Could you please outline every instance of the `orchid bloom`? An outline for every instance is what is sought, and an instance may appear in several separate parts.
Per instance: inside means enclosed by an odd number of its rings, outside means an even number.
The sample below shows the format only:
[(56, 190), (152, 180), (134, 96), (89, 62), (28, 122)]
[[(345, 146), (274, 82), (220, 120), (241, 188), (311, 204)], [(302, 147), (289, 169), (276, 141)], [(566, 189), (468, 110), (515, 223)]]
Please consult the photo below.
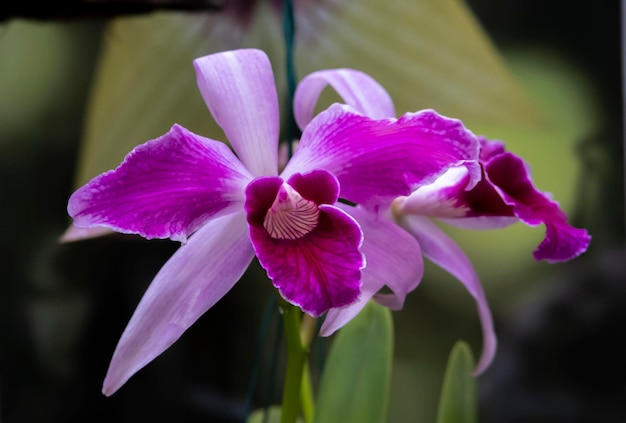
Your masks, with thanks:
[[(456, 120), (445, 118), (431, 111), (407, 114), (399, 118), (374, 119), (357, 112), (351, 106), (335, 104), (304, 126), (298, 149), (279, 176), (277, 162), (279, 131), (278, 101), (271, 66), (266, 54), (258, 50), (239, 50), (205, 56), (194, 61), (199, 89), (213, 117), (222, 128), (234, 151), (222, 143), (195, 134), (176, 124), (167, 134), (134, 148), (117, 168), (97, 176), (72, 195), (67, 208), (77, 228), (109, 228), (122, 233), (138, 234), (146, 238), (168, 238), (184, 243), (155, 277), (137, 307), (116, 348), (102, 390), (107, 396), (115, 392), (135, 373), (173, 344), (193, 323), (233, 287), (255, 255), (284, 299), (312, 316), (353, 304), (361, 295), (361, 273), (368, 259), (378, 266), (366, 265), (375, 274), (398, 281), (400, 287), (417, 284), (423, 268), (417, 241), (389, 223), (389, 231), (371, 229), (375, 209), (432, 182), (450, 167), (465, 166), (474, 185), (480, 176), (477, 138)], [(347, 214), (339, 199), (362, 206), (363, 213)], [(293, 112), (298, 114), (301, 106), (295, 103)]]
[[(488, 229), (501, 228), (520, 221), (530, 226), (546, 225), (546, 237), (533, 253), (536, 259), (551, 262), (563, 262), (574, 258), (586, 251), (591, 239), (586, 230), (572, 227), (567, 222), (567, 216), (549, 196), (537, 190), (531, 180), (528, 168), (521, 158), (505, 150), (503, 143), (479, 137), (480, 147), (479, 159), (482, 177), (477, 184), (466, 166), (452, 167), (431, 184), (419, 187), (409, 195), (396, 198), (391, 206), (379, 209), (377, 237), (384, 238), (383, 232), (391, 228), (415, 239), (425, 257), (457, 278), (466, 288), (476, 301), (483, 334), (483, 351), (474, 372), (477, 376), (488, 368), (495, 355), (497, 342), (492, 317), (485, 294), (472, 264), (458, 245), (430, 219), (435, 218), (460, 227), (475, 229)], [(364, 73), (345, 69), (314, 72), (301, 81), (295, 94), (295, 102), (299, 105), (295, 118), (301, 128), (313, 118), (313, 111), (322, 90), (329, 85), (349, 104), (364, 115), (378, 118), (395, 116), (394, 105), (388, 93), (373, 79)], [(330, 335), (357, 314), (371, 297), (393, 309), (401, 308), (407, 293), (415, 289), (416, 283), (393, 288), (394, 295), (378, 293), (383, 286), (394, 282), (375, 273), (380, 265), (372, 261), (378, 257), (374, 255), (363, 272), (363, 294), (358, 301), (348, 307), (330, 309), (321, 330), (321, 335)], [(347, 212), (360, 220), (375, 219), (371, 214), (361, 217), (365, 211), (359, 206), (342, 208)], [(370, 234), (364, 229), (366, 244)]]

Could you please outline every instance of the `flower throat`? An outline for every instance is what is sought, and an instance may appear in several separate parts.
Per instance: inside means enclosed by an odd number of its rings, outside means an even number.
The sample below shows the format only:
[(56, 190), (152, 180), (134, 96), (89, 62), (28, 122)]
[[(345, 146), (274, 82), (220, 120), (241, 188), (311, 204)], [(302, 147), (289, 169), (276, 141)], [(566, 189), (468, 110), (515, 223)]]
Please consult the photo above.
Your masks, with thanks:
[(287, 183), (283, 183), (277, 193), (275, 201), (268, 210), (264, 220), (263, 225), (273, 239), (288, 239), (292, 240), (300, 238), (312, 231), (317, 226), (319, 215), (319, 210), (317, 205), (312, 201), (305, 199)]

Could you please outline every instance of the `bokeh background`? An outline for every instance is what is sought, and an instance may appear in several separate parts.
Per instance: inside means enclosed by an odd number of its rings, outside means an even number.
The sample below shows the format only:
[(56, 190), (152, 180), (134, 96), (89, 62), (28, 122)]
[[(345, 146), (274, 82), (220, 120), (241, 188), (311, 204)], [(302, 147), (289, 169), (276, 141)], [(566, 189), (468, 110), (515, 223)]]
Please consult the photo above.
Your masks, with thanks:
[[(133, 421), (242, 422), (248, 410), (280, 399), (280, 367), (285, 354), (277, 338), (276, 318), (263, 320), (272, 289), (257, 265), (253, 265), (239, 284), (167, 351), (108, 399), (99, 390), (116, 342), (151, 279), (178, 246), (173, 242), (114, 236), (63, 244), (58, 239), (70, 223), (65, 207), (72, 190), (97, 173), (115, 166), (131, 147), (161, 134), (175, 121), (197, 132), (223, 140), (196, 90), (191, 61), (194, 57), (239, 46), (262, 47), (272, 58), (278, 86), (285, 94), (284, 47), (279, 2), (239, 1), (210, 5), (196, 11), (162, 10), (163, 3), (149, 4), (141, 14), (117, 7), (83, 10), (65, 3), (45, 9), (0, 5), (0, 188), (2, 275), (0, 279), (0, 415), (2, 422), (128, 422)], [(478, 381), (480, 422), (626, 422), (626, 366), (626, 259), (624, 244), (623, 122), (619, 2), (599, 2), (595, 4), (528, 1), (399, 1), (314, 0), (296, 2), (296, 66), (298, 78), (315, 69), (341, 66), (356, 67), (376, 77), (390, 92), (400, 113), (427, 107), (463, 119), (474, 132), (505, 140), (509, 149), (527, 159), (538, 187), (553, 194), (575, 225), (588, 228), (593, 237), (590, 251), (571, 263), (555, 265), (533, 262), (531, 251), (542, 239), (543, 229), (518, 225), (496, 232), (471, 232), (446, 227), (474, 262), (491, 303), (501, 347), (492, 367)], [(389, 422), (434, 422), (448, 352), (457, 339), (467, 339), (477, 357), (481, 338), (474, 302), (457, 281), (429, 264), (423, 281), (401, 312), (394, 312), (395, 350)], [(332, 339), (317, 340), (313, 349), (321, 361)]]

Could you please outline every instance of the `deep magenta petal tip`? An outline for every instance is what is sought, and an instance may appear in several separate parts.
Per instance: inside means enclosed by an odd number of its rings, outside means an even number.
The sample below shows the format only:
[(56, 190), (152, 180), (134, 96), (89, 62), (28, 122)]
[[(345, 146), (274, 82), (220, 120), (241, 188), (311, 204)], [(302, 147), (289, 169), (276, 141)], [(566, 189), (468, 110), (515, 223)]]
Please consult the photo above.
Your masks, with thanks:
[(581, 255), (587, 251), (591, 241), (591, 237), (585, 229), (575, 228), (566, 224), (558, 225), (554, 228), (548, 224), (546, 227), (546, 237), (533, 253), (534, 258), (538, 261), (545, 260), (549, 263), (555, 264), (569, 261)]

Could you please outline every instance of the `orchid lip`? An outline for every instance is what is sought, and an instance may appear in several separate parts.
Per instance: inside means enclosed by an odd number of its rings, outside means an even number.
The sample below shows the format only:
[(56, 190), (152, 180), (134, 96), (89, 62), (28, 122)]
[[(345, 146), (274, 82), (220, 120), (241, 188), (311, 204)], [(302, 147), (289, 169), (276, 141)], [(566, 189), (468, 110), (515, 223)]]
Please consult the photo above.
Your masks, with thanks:
[(312, 201), (305, 199), (287, 183), (283, 183), (278, 190), (275, 201), (268, 210), (263, 223), (264, 227), (272, 238), (277, 239), (288, 239), (292, 240), (301, 238), (313, 230), (317, 226), (320, 212), (318, 206)]

